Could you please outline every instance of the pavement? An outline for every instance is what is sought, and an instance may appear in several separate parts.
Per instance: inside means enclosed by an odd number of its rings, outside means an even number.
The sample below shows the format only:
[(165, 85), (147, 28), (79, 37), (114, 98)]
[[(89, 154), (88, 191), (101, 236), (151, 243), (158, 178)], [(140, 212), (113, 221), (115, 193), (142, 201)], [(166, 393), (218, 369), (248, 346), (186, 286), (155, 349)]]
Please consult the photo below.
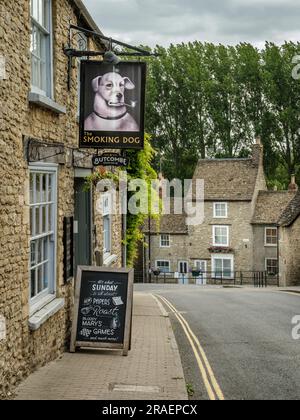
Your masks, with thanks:
[(137, 292), (134, 296), (134, 308), (132, 349), (127, 357), (123, 357), (120, 352), (98, 351), (82, 351), (75, 354), (65, 353), (62, 358), (45, 366), (34, 373), (17, 388), (15, 400), (188, 400), (187, 390), (179, 352), (169, 318), (166, 313), (150, 293)]
[(278, 289), (282, 292), (286, 292), (299, 293), (300, 295), (300, 286), (296, 286), (292, 287), (280, 288)]
[[(135, 288), (167, 299), (165, 307), (170, 316), (181, 356), (186, 382), (194, 394), (193, 398), (197, 400), (209, 400), (207, 381), (215, 393), (218, 386), (226, 400), (300, 400), (300, 340), (294, 336), (293, 331), (299, 334), (300, 328), (295, 324), (300, 315), (300, 296), (298, 287), (257, 289), (251, 288), (226, 288), (211, 286), (206, 287), (161, 285), (139, 285)], [(198, 362), (191, 344), (193, 333), (201, 345), (202, 353), (198, 350), (198, 359), (202, 359), (202, 367), (205, 371), (208, 380), (204, 381), (199, 370)], [(189, 331), (189, 337), (182, 326), (183, 318)], [(209, 372), (207, 360), (213, 374)], [(176, 309), (177, 313), (171, 311), (172, 307)], [(193, 338), (195, 348), (197, 341)], [(214, 378), (217, 386), (212, 383)]]

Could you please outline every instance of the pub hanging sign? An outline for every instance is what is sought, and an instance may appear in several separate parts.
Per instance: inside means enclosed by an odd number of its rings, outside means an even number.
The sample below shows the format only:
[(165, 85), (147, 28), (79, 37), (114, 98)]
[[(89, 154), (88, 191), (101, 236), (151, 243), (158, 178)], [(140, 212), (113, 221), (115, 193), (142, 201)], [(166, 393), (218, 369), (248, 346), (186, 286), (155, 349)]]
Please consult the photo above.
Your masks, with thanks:
[(144, 145), (144, 123), (145, 101), (146, 71), (146, 63), (138, 62), (122, 62), (116, 65), (109, 64), (101, 61), (82, 61), (81, 66), (81, 95), (80, 118), (80, 137), (79, 148), (85, 148), (108, 149), (143, 149)]

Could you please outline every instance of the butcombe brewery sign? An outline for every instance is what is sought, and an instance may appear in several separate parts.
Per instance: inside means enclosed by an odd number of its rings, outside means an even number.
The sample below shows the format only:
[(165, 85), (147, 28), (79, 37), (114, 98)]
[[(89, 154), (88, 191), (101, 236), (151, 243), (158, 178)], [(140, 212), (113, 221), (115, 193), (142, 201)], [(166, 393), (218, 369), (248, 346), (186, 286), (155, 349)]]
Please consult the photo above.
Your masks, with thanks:
[(77, 348), (81, 347), (122, 350), (125, 356), (128, 354), (131, 338), (132, 303), (133, 299), (133, 270), (119, 269), (116, 270), (93, 267), (78, 267), (74, 314), (71, 341), (71, 352), (75, 352)]
[(126, 157), (113, 153), (106, 153), (100, 156), (94, 156), (93, 159), (93, 166), (109, 166), (126, 167), (128, 164), (128, 160)]
[(81, 66), (81, 94), (80, 117), (80, 148), (125, 149), (142, 149), (144, 145), (144, 122), (145, 100), (146, 68), (146, 64), (141, 62), (122, 62), (117, 65), (108, 64), (103, 62), (93, 61), (82, 61)]

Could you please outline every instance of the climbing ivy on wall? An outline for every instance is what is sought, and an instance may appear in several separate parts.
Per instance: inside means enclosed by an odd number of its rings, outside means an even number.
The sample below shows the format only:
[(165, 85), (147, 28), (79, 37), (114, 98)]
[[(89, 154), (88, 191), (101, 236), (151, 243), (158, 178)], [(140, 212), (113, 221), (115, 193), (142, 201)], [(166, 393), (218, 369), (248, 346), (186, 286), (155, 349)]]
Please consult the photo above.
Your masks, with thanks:
[(156, 153), (151, 144), (151, 140), (150, 136), (146, 134), (145, 137), (145, 146), (143, 150), (139, 151), (130, 151), (126, 153), (130, 161), (128, 169), (128, 174), (131, 179), (142, 179), (148, 184), (148, 213), (145, 214), (141, 213), (135, 215), (128, 213), (127, 224), (127, 236), (126, 240), (127, 250), (127, 266), (132, 267), (137, 256), (139, 243), (143, 240), (143, 234), (141, 229), (150, 214), (152, 218), (159, 220), (159, 216), (151, 214), (151, 202), (150, 204), (151, 196), (155, 199), (159, 198), (155, 196), (155, 192), (152, 188), (152, 181), (157, 179), (158, 175), (152, 166), (153, 159)]
[[(152, 181), (158, 178), (156, 171), (152, 168), (152, 162), (156, 153), (151, 144), (151, 138), (146, 133), (144, 149), (139, 151), (133, 150), (127, 151), (127, 156), (129, 160), (129, 164), (126, 170), (128, 182), (131, 180), (136, 179), (142, 180), (146, 182), (148, 187), (147, 195), (148, 203), (148, 212), (144, 213), (132, 214), (128, 211), (127, 220), (127, 226), (126, 239), (123, 241), (127, 248), (127, 265), (132, 268), (138, 253), (138, 248), (140, 243), (143, 239), (142, 227), (149, 216), (154, 219), (159, 220), (159, 215), (151, 214), (151, 197), (155, 200), (159, 200), (156, 191), (152, 189)], [(85, 186), (85, 190), (89, 190), (92, 185), (96, 186), (98, 182), (104, 179), (108, 179), (114, 181), (118, 185), (121, 170), (117, 169), (112, 172), (103, 167), (99, 167), (91, 175), (86, 178)], [(128, 192), (128, 200), (136, 192)]]

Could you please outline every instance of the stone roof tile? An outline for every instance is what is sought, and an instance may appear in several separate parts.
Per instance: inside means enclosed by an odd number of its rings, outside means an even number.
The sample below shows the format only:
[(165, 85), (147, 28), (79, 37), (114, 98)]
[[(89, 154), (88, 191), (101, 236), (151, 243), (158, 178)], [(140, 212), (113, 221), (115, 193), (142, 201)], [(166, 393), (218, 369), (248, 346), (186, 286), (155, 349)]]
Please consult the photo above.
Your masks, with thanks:
[[(195, 171), (193, 181), (197, 179), (204, 179), (205, 196), (205, 200), (251, 201), (254, 193), (259, 166), (253, 159), (207, 159), (199, 161)], [(195, 191), (192, 192), (195, 199)]]
[(265, 224), (263, 225), (272, 224), (278, 224), (279, 219), (283, 211), (288, 205), (295, 196), (295, 192), (285, 191), (260, 191), (257, 199), (255, 211), (252, 221), (253, 224)]
[[(188, 234), (188, 229), (186, 223), (186, 214), (179, 215), (173, 214), (168, 215), (162, 215), (159, 222), (154, 219), (151, 219), (151, 233), (154, 234), (158, 233), (163, 234)], [(149, 225), (148, 221), (146, 221), (143, 228), (143, 233), (149, 233)]]
[(293, 224), (296, 219), (300, 216), (300, 191), (299, 191), (290, 202), (285, 209), (281, 215), (280, 219), (279, 220), (279, 225), (286, 227), (287, 227)]

